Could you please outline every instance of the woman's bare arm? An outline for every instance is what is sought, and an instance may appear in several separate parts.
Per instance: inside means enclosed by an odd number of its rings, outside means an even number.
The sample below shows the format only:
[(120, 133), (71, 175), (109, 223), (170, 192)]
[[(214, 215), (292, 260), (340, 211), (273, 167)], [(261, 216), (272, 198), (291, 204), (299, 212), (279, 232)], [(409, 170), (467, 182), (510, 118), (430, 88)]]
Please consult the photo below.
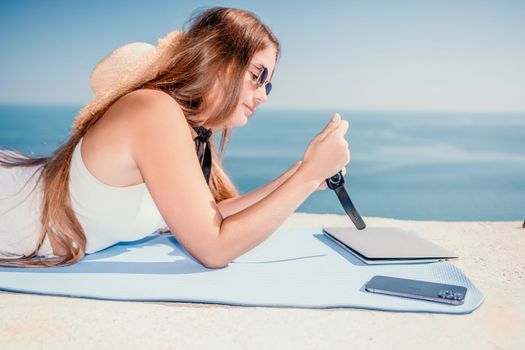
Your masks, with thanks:
[(227, 199), (217, 203), (217, 205), (223, 217), (224, 218), (232, 215), (256, 203), (266, 196), (278, 187), (292, 175), (296, 172), (302, 162), (300, 161), (293, 165), (281, 175), (270, 182), (256, 189), (239, 196)]
[(121, 111), (127, 115), (129, 131), (132, 137), (132, 155), (154, 201), (171, 232), (186, 250), (190, 254), (203, 265), (209, 268), (222, 267), (259, 244), (273, 233), (320, 184), (313, 174), (301, 165), (297, 171), (266, 196), (250, 206), (228, 217), (223, 217), (203, 176), (195, 150), (194, 142), (185, 117), (181, 109), (170, 96), (161, 91), (151, 91), (133, 92), (126, 96), (128, 106)]
[(219, 236), (218, 249), (213, 267), (223, 267), (236, 258), (255, 247), (271, 235), (300, 205), (312, 193), (319, 187), (318, 181), (313, 180), (305, 170), (299, 167), (297, 171), (287, 179), (277, 188), (259, 201), (237, 213), (223, 219)]

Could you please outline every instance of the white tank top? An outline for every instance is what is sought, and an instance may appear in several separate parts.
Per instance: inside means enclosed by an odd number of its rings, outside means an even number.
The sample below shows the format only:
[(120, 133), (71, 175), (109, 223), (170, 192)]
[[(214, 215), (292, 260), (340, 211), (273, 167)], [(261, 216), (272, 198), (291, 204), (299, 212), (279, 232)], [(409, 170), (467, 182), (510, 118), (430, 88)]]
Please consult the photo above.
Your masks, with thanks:
[[(145, 237), (167, 226), (151, 196), (145, 183), (124, 187), (113, 187), (102, 182), (89, 172), (82, 159), (80, 151), (82, 140), (81, 138), (73, 153), (70, 170), (70, 181), (69, 188), (72, 207), (86, 235), (86, 254), (90, 254), (108, 247), (122, 241), (134, 241)], [(33, 173), (37, 170), (38, 166), (26, 167), (0, 168), (0, 258), (15, 258), (33, 251), (41, 228), (40, 219), (42, 195), (42, 183), (30, 194), (41, 168), (21, 191), (17, 193)], [(47, 236), (37, 254), (41, 256), (55, 256)]]
[(83, 138), (79, 141), (73, 153), (70, 171), (70, 182), (69, 186), (72, 206), (85, 233), (87, 241), (85, 253), (90, 254), (108, 247), (122, 241), (134, 241), (145, 237), (167, 226), (151, 196), (147, 186), (143, 183), (125, 187), (117, 187), (108, 185), (102, 182), (89, 172), (82, 159), (80, 152)]

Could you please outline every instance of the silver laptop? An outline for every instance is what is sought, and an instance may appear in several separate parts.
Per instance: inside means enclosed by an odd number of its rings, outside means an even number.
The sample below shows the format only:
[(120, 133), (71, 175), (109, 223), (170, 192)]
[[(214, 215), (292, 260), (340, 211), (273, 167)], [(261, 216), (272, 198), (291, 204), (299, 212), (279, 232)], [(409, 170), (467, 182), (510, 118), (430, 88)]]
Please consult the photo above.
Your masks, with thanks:
[(353, 227), (323, 227), (323, 233), (339, 245), (367, 264), (430, 262), (458, 258), (457, 254), (431, 242), (422, 238), (415, 232), (393, 227), (368, 227), (364, 230), (358, 230)]

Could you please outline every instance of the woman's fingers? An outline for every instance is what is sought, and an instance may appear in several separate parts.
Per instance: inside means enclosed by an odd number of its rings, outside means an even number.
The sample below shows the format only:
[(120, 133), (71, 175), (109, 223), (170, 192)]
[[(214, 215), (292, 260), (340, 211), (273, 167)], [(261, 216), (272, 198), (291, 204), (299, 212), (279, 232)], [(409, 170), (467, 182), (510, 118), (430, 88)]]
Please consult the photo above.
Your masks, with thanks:
[(324, 140), (325, 137), (338, 127), (341, 121), (341, 116), (337, 113), (335, 113), (332, 118), (327, 124), (323, 130), (319, 133), (320, 140)]

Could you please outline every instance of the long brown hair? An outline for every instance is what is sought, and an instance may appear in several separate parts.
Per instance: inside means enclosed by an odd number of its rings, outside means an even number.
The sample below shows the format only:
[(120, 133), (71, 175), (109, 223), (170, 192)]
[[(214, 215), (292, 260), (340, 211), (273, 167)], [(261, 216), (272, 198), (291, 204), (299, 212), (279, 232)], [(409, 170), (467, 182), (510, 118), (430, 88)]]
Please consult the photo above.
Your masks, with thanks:
[[(41, 227), (35, 250), (31, 253), (15, 259), (0, 259), (0, 266), (23, 267), (37, 267), (70, 265), (82, 259), (85, 255), (86, 237), (71, 205), (69, 189), (69, 171), (73, 152), (79, 141), (117, 99), (138, 88), (151, 88), (161, 90), (171, 95), (181, 107), (190, 126), (195, 127), (209, 122), (213, 125), (223, 125), (239, 103), (239, 95), (245, 72), (254, 54), (269, 47), (275, 47), (277, 60), (280, 55), (280, 44), (268, 27), (253, 13), (245, 10), (230, 8), (214, 7), (199, 11), (187, 22), (189, 29), (183, 33), (174, 53), (169, 59), (169, 69), (158, 72), (155, 78), (124, 91), (106, 106), (98, 111), (78, 128), (69, 138), (48, 157), (32, 157), (20, 152), (0, 153), (0, 166), (11, 167), (26, 167), (35, 166), (35, 173), (41, 169), (35, 187), (42, 181), (42, 208), (40, 216)], [(216, 202), (239, 195), (237, 190), (221, 165), (225, 148), (232, 132), (231, 128), (224, 127), (222, 131), (219, 155), (216, 154), (214, 135), (210, 137), (212, 156), (212, 166), (209, 186)], [(58, 244), (68, 252), (65, 256), (54, 258), (37, 256), (47, 234), (52, 236)], [(209, 93), (218, 85), (218, 95), (213, 96), (213, 101), (221, 101), (217, 107), (205, 121), (198, 116), (213, 104)]]

